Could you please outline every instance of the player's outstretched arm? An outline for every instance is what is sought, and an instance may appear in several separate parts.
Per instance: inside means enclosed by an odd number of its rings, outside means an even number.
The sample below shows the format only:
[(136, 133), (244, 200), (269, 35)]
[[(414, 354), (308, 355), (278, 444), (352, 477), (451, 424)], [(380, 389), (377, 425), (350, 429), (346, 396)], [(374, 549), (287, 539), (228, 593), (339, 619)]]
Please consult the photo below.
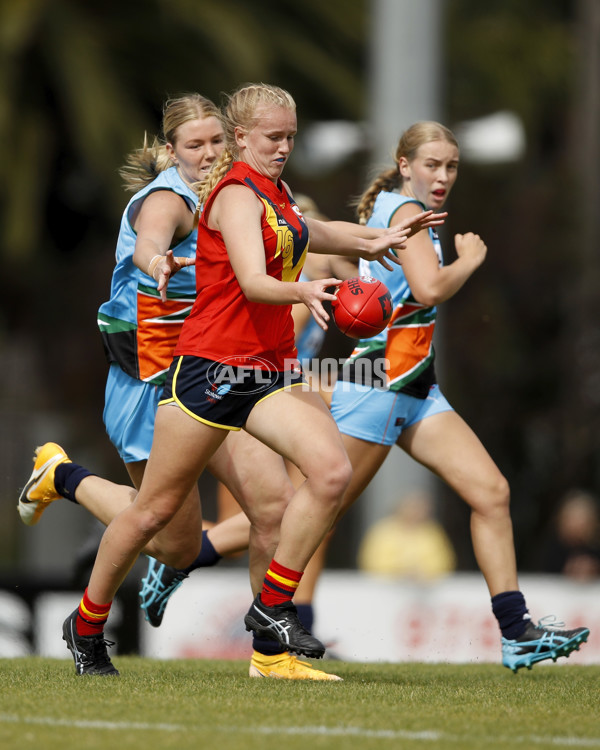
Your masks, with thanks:
[[(447, 212), (435, 213), (431, 210), (426, 210), (408, 218), (400, 222), (400, 226), (409, 230), (408, 237), (412, 236), (422, 230), (431, 227), (442, 225), (447, 217)], [(366, 239), (375, 239), (389, 232), (389, 229), (381, 228), (375, 228), (355, 223), (342, 221), (332, 221), (326, 223), (335, 229)], [(314, 227), (311, 222), (321, 221), (316, 219), (307, 218), (306, 220), (310, 230)]]

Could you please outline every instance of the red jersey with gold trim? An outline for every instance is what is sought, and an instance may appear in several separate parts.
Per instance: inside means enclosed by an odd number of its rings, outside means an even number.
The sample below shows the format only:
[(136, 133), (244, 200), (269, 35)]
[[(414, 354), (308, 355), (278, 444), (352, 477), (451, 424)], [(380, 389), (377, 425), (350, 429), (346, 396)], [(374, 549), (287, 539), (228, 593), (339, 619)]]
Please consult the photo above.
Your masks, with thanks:
[(233, 167), (217, 185), (207, 200), (199, 225), (196, 264), (197, 297), (190, 314), (184, 323), (174, 355), (193, 355), (217, 361), (226, 360), (233, 366), (250, 366), (281, 371), (291, 368), (296, 356), (291, 306), (251, 302), (246, 299), (233, 271), (221, 233), (208, 227), (207, 219), (216, 195), (228, 184), (242, 184), (252, 190), (263, 205), (261, 226), (265, 252), (267, 274), (281, 281), (290, 282), (297, 281), (303, 266), (309, 242), (308, 229), (298, 208), (280, 180), (276, 184), (243, 162), (234, 162)]

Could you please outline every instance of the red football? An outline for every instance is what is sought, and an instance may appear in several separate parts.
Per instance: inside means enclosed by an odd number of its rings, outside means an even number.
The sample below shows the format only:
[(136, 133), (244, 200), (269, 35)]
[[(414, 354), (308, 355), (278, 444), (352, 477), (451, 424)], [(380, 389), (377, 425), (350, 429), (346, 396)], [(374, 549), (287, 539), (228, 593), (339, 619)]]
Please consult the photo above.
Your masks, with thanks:
[(338, 287), (335, 300), (331, 303), (333, 318), (339, 330), (346, 335), (353, 338), (369, 338), (381, 332), (386, 326), (390, 319), (392, 312), (392, 301), (390, 293), (385, 284), (379, 280), (366, 276), (348, 279)]

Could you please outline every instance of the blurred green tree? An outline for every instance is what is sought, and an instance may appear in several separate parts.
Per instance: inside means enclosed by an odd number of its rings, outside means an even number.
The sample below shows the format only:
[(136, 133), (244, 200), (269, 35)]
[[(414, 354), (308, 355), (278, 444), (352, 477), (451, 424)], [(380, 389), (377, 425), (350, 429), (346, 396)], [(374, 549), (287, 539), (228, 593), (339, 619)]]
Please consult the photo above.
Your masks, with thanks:
[(302, 116), (356, 118), (362, 114), (362, 77), (367, 7), (365, 0), (322, 2), (318, 1), (223, 0), (142, 0), (87, 2), (80, 0), (4, 0), (0, 5), (0, 136), (11, 148), (0, 169), (0, 244), (3, 257), (22, 262), (45, 254), (51, 244), (67, 251), (105, 220), (115, 220), (124, 201), (116, 171), (126, 153), (140, 143), (144, 130), (155, 131), (164, 98), (185, 90), (197, 90), (217, 100), (222, 92), (248, 80), (266, 80), (291, 88), (298, 97)]

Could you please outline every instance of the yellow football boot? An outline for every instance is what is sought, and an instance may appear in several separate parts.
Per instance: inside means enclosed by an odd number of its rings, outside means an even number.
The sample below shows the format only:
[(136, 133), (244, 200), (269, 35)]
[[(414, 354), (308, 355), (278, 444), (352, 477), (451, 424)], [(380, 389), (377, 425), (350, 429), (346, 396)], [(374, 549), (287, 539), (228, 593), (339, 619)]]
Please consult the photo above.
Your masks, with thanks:
[(18, 509), (21, 519), (26, 525), (31, 526), (37, 524), (47, 506), (55, 500), (61, 497), (56, 491), (54, 483), (55, 468), (60, 464), (71, 461), (63, 449), (57, 443), (49, 442), (35, 450), (34, 459), (34, 469), (19, 498)]
[(264, 655), (254, 650), (251, 660), (249, 672), (249, 677), (263, 677), (279, 679), (327, 681), (342, 681), (341, 677), (315, 669), (308, 663), (300, 660), (294, 655), (288, 652), (274, 655)]

